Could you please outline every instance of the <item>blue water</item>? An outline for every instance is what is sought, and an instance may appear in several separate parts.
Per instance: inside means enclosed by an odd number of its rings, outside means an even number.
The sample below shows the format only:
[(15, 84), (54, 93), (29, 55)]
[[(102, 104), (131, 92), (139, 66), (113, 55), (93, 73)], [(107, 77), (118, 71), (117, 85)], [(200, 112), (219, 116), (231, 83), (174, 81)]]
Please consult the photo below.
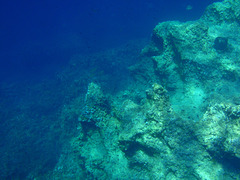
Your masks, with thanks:
[[(132, 40), (141, 39), (150, 39), (153, 28), (160, 22), (170, 20), (188, 21), (197, 19), (203, 14), (205, 7), (216, 0), (185, 0), (181, 1), (177, 0), (114, 0), (61, 1), (51, 0), (33, 1), (29, 0), (17, 1), (0, 1), (0, 95), (1, 101), (0, 118), (1, 124), (0, 126), (1, 144), (0, 152), (2, 154), (0, 162), (6, 166), (2, 170), (0, 178), (6, 179), (17, 178), (23, 179), (33, 170), (38, 169), (38, 172), (44, 173), (53, 167), (57, 161), (60, 151), (69, 135), (63, 136), (64, 132), (59, 132), (61, 121), (55, 117), (62, 104), (71, 100), (77, 93), (82, 92), (86, 89), (80, 89), (75, 92), (69, 92), (67, 85), (64, 86), (57, 81), (56, 74), (63, 70), (73, 56), (77, 54), (87, 55), (117, 47), (125, 44)], [(110, 66), (100, 69), (109, 74), (113, 73)], [(94, 72), (95, 70), (90, 65), (83, 66)], [(189, 4), (193, 10), (186, 9)], [(124, 74), (127, 67), (122, 67)], [(42, 85), (43, 81), (49, 81)], [(72, 126), (65, 128), (70, 130)], [(119, 77), (119, 74), (112, 76)], [(125, 66), (123, 62), (121, 66)]]
[[(193, 20), (199, 18), (208, 4), (214, 2), (214, 0), (198, 1), (186, 0), (182, 1), (172, 0), (167, 1), (161, 0), (139, 1), (135, 0), (129, 1), (125, 0), (121, 1), (120, 0), (114, 1), (108, 0), (98, 1), (94, 0), (86, 1), (73, 1), (69, 2), (63, 1), (28, 1), (2, 1), (0, 4), (0, 20), (1, 24), (0, 33), (1, 40), (0, 45), (1, 49), (0, 54), (1, 64), (0, 69), (1, 80), (10, 77), (15, 78), (20, 76), (24, 78), (32, 77), (41, 76), (47, 73), (53, 73), (56, 68), (67, 63), (72, 55), (78, 53), (89, 53), (98, 51), (119, 45), (133, 39), (145, 37), (150, 37), (152, 30), (157, 23), (167, 20), (181, 20), (179, 21)], [(188, 5), (192, 6), (193, 10), (185, 10)]]

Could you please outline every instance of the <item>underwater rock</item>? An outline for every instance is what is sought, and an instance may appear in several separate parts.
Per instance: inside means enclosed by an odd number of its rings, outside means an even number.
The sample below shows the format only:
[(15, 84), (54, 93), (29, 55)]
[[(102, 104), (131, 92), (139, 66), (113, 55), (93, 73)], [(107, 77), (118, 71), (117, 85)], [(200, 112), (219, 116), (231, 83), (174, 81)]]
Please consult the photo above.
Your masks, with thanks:
[[(72, 149), (71, 154), (65, 161), (75, 161), (75, 166), (80, 162), (82, 168), (80, 172), (90, 179), (172, 179), (189, 179), (193, 180), (206, 179), (239, 179), (240, 169), (240, 106), (228, 102), (239, 97), (240, 64), (239, 66), (240, 42), (239, 16), (240, 1), (226, 0), (220, 3), (215, 3), (209, 6), (202, 17), (196, 21), (180, 23), (175, 21), (160, 23), (154, 28), (151, 43), (143, 49), (138, 64), (129, 68), (136, 81), (125, 90), (113, 95), (105, 95), (97, 84), (93, 83), (89, 84), (82, 113), (79, 117), (78, 135), (71, 140), (70, 145)], [(219, 37), (224, 37), (228, 39), (227, 44), (220, 41)], [(63, 167), (59, 161), (58, 167)], [(219, 52), (220, 48), (225, 50)], [(222, 47), (227, 47), (227, 51)]]
[[(130, 70), (134, 69), (133, 74), (137, 80), (149, 85), (152, 82), (157, 82), (161, 84), (171, 93), (170, 100), (174, 107), (176, 112), (180, 115), (184, 114), (183, 118), (189, 117), (189, 119), (198, 120), (202, 115), (207, 106), (206, 100), (209, 98), (213, 89), (219, 89), (224, 84), (233, 83), (229, 86), (232, 92), (238, 91), (234, 83), (240, 76), (239, 56), (235, 55), (240, 53), (240, 38), (239, 19), (240, 5), (239, 1), (229, 0), (213, 4), (208, 7), (203, 15), (199, 20), (187, 22), (170, 21), (160, 23), (154, 28), (151, 42), (142, 51), (142, 60)], [(195, 97), (189, 98), (189, 102), (178, 100), (178, 105), (176, 105), (177, 99), (181, 99), (179, 95), (189, 97), (188, 94), (195, 94)], [(229, 98), (227, 94), (219, 94), (222, 100)], [(191, 93), (192, 89), (196, 89), (203, 93)], [(198, 95), (202, 97), (201, 101), (193, 101), (198, 99)], [(197, 116), (190, 112), (197, 111)], [(145, 63), (149, 66), (146, 69), (143, 63)], [(152, 64), (148, 63), (152, 60)], [(191, 105), (192, 101), (195, 102)], [(189, 103), (188, 107), (185, 106)], [(184, 111), (185, 113), (180, 113)]]
[[(201, 142), (207, 149), (211, 154), (211, 155), (217, 159), (224, 160), (232, 161), (234, 167), (234, 161), (240, 162), (240, 107), (232, 104), (226, 104), (222, 103), (220, 104), (216, 104), (210, 107), (209, 108), (204, 115), (203, 119), (199, 122), (201, 127), (199, 130), (198, 136)], [(238, 165), (237, 168), (240, 168)]]
[(161, 121), (161, 115), (163, 118), (164, 114), (170, 114), (172, 110), (171, 109), (169, 98), (168, 94), (166, 89), (162, 86), (156, 83), (155, 82), (152, 86), (152, 89), (150, 89), (146, 91), (146, 96), (147, 100), (146, 109), (148, 106), (148, 110), (146, 114), (148, 118), (148, 120), (152, 120), (157, 121), (155, 122)]
[[(203, 119), (198, 123), (182, 119), (175, 114), (171, 107), (166, 89), (162, 85), (155, 83), (146, 92), (145, 104), (139, 105), (126, 98), (131, 96), (112, 97), (117, 104), (109, 104), (115, 113), (107, 111), (96, 103), (94, 103), (97, 110), (93, 113), (92, 120), (87, 122), (81, 120), (78, 128), (79, 134), (71, 140), (71, 152), (63, 154), (62, 159), (69, 162), (60, 161), (55, 169), (55, 176), (62, 177), (77, 177), (69, 170), (78, 168), (79, 176), (83, 177), (105, 179), (130, 179), (134, 177), (133, 179), (164, 179), (168, 177), (172, 179), (213, 179), (218, 176), (220, 172), (224, 171), (223, 167), (210, 159), (215, 158), (219, 158), (222, 153), (227, 154), (236, 154), (232, 157), (238, 158), (239, 154), (239, 129), (240, 107), (231, 105), (219, 105), (211, 107), (205, 114)], [(233, 123), (229, 127), (232, 131), (227, 135), (224, 130), (228, 117)], [(100, 90), (99, 86), (92, 85), (99, 96), (95, 97), (102, 97), (106, 96)], [(88, 122), (95, 122), (95, 127), (89, 125)], [(96, 117), (101, 117), (101, 121), (95, 121)], [(224, 177), (230, 177), (226, 171)], [(69, 164), (76, 166), (70, 168)], [(119, 116), (119, 114), (124, 114), (124, 116)], [(127, 122), (131, 125), (126, 126)]]
[(217, 2), (212, 4), (207, 7), (204, 14), (201, 18), (203, 21), (215, 24), (227, 23), (238, 22), (239, 24), (240, 20), (240, 2), (237, 0), (225, 0), (222, 2)]
[(152, 89), (146, 91), (146, 95), (148, 100), (157, 102), (162, 103), (166, 101), (167, 95), (166, 96), (167, 90), (164, 88), (162, 88), (164, 87), (156, 83), (152, 85)]
[(93, 83), (90, 83), (88, 87), (88, 88), (87, 92), (85, 96), (85, 100), (86, 106), (85, 104), (84, 110), (82, 114), (79, 118), (79, 121), (83, 122), (85, 121), (95, 123), (99, 123), (103, 118), (105, 113), (107, 113), (111, 111), (110, 101), (107, 97), (103, 95), (101, 88), (97, 84)]
[(87, 104), (92, 104), (94, 105), (101, 104), (104, 97), (103, 98), (103, 94), (100, 87), (96, 84), (95, 83), (91, 83), (88, 85), (88, 89), (85, 97), (85, 102), (86, 100)]

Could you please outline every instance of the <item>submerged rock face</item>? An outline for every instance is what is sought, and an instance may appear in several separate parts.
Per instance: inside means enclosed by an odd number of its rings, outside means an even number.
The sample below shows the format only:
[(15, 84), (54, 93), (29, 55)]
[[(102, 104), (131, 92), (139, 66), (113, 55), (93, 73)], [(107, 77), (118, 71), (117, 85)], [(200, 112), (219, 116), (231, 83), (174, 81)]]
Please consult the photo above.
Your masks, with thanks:
[[(240, 5), (239, 1), (228, 1), (219, 3), (215, 3), (209, 6), (202, 17), (196, 21), (183, 23), (174, 21), (161, 23), (156, 26), (153, 31), (151, 43), (142, 50), (142, 58), (152, 62), (152, 66), (148, 68), (148, 72), (151, 73), (152, 80), (158, 82), (166, 87), (171, 93), (170, 99), (176, 112), (185, 117), (189, 116), (192, 119), (199, 119), (200, 114), (192, 113), (195, 109), (190, 107), (186, 107), (189, 101), (197, 109), (203, 109), (207, 107), (206, 100), (213, 94), (224, 100), (229, 99), (228, 93), (220, 91), (231, 91), (234, 98), (238, 87), (234, 87), (239, 78), (239, 68), (240, 38), (239, 19)], [(139, 80), (140, 73), (143, 78), (147, 79), (149, 75), (143, 71), (144, 67), (140, 65), (141, 63), (131, 68)], [(184, 109), (186, 114), (181, 113)], [(180, 99), (185, 96), (187, 98)]]
[[(78, 130), (79, 134), (71, 140), (67, 153), (62, 155), (53, 173), (56, 179), (70, 178), (101, 179), (164, 179), (168, 180), (181, 179), (210, 179), (240, 179), (240, 109), (239, 104), (240, 32), (240, 5), (239, 1), (226, 0), (220, 3), (215, 3), (207, 8), (206, 12), (199, 20), (191, 22), (163, 22), (155, 27), (150, 44), (143, 49), (139, 63), (129, 68), (136, 80), (129, 88), (114, 95), (107, 95), (103, 93), (100, 86), (94, 83), (89, 84), (82, 113), (78, 114), (79, 125)], [(221, 42), (215, 42), (218, 37), (227, 38), (227, 45)]]
[(222, 159), (232, 161), (236, 160), (236, 164), (239, 164), (240, 160), (240, 107), (232, 104), (217, 104), (210, 107), (206, 112), (200, 122), (203, 128), (201, 128), (201, 132), (198, 133), (200, 141), (212, 155), (218, 159)]

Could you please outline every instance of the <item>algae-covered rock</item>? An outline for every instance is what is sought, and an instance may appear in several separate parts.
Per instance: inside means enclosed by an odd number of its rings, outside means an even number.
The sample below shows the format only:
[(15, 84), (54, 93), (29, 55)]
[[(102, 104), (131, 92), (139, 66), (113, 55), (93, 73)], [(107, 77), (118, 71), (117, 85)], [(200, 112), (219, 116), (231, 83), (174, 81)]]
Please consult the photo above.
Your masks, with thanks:
[(96, 123), (100, 123), (103, 120), (106, 113), (110, 112), (110, 99), (109, 99), (103, 95), (101, 88), (96, 84), (94, 83), (90, 83), (88, 87), (87, 94), (86, 92), (85, 99), (86, 106), (83, 108), (83, 112), (81, 116), (79, 116), (79, 121), (84, 122)]
[[(218, 56), (216, 50), (212, 47), (216, 37), (222, 37), (229, 38), (229, 44), (232, 45), (239, 41), (239, 38), (238, 17), (236, 14), (239, 14), (239, 1), (229, 1), (225, 1), (221, 3), (215, 3), (209, 6), (202, 17), (196, 21), (182, 23), (182, 22), (173, 21), (160, 23), (154, 28), (152, 38), (152, 42), (143, 51), (143, 55), (150, 55), (150, 51), (155, 48), (159, 49), (157, 54), (156, 52), (154, 56), (159, 56), (158, 60), (154, 60), (158, 63), (162, 63), (158, 61), (171, 61), (176, 64), (178, 68), (183, 69), (187, 60), (196, 62), (200, 64), (211, 64), (215, 59), (221, 57)], [(160, 68), (159, 71), (163, 71)]]
[(200, 132), (199, 130), (199, 137), (201, 142), (207, 149), (212, 155), (218, 159), (232, 160), (233, 161), (240, 162), (240, 151), (239, 147), (240, 143), (240, 106), (236, 106), (231, 104), (225, 104), (217, 104), (210, 107), (209, 108), (204, 115), (203, 119), (199, 122), (202, 127)]
[[(208, 7), (203, 15), (199, 20), (187, 22), (172, 21), (159, 23), (153, 30), (151, 42), (142, 51), (142, 60), (139, 64), (147, 63), (148, 67), (147, 71), (142, 65), (135, 65), (133, 69), (133, 75), (148, 85), (152, 80), (165, 86), (170, 93), (170, 100), (174, 110), (184, 118), (188, 117), (193, 120), (199, 120), (203, 114), (202, 111), (206, 110), (208, 100), (212, 98), (212, 94), (218, 94), (219, 99), (225, 100), (229, 99), (229, 93), (222, 93), (223, 86), (227, 86), (231, 94), (231, 98), (237, 97), (237, 88), (236, 83), (240, 76), (240, 62), (238, 54), (240, 53), (239, 9), (240, 9), (239, 1), (229, 0), (213, 4)], [(152, 65), (148, 62), (152, 60)], [(196, 111), (195, 115), (191, 112)]]
[[(80, 120), (78, 129), (79, 134), (71, 140), (68, 153), (63, 154), (54, 172), (55, 177), (69, 177), (73, 178), (82, 177), (93, 179), (178, 179), (218, 179), (218, 177), (230, 178), (231, 177), (239, 177), (233, 172), (227, 172), (221, 165), (221, 163), (216, 163), (213, 159), (230, 161), (238, 162), (239, 154), (239, 121), (240, 111), (238, 106), (222, 104), (210, 107), (205, 113), (203, 119), (197, 123), (180, 117), (172, 110), (168, 92), (162, 85), (155, 83), (151, 88), (146, 90), (146, 97), (143, 104), (138, 104), (129, 99), (125, 95), (117, 97), (113, 97), (113, 102), (118, 99), (118, 103), (109, 104), (114, 113), (103, 108), (101, 103), (93, 103), (95, 110), (90, 121)], [(95, 117), (101, 117), (101, 121), (95, 121)], [(77, 175), (71, 171), (78, 168)], [(101, 94), (100, 98), (108, 96), (101, 93), (96, 94)], [(226, 131), (227, 121), (233, 122), (229, 124)], [(97, 86), (98, 92), (101, 88)], [(75, 166), (70, 168), (69, 164)], [(84, 105), (88, 106), (88, 102)]]
[(230, 23), (234, 22), (235, 21), (239, 23), (240, 17), (240, 2), (237, 0), (225, 0), (222, 2), (218, 2), (208, 6), (204, 14), (201, 19), (204, 21), (216, 24), (225, 22)]
[[(189, 179), (194, 180), (204, 179), (208, 180), (229, 179), (240, 179), (240, 110), (239, 101), (240, 63), (239, 56), (240, 52), (239, 7), (239, 1), (231, 0), (226, 0), (209, 6), (202, 17), (198, 21), (186, 22), (162, 22), (154, 28), (150, 44), (143, 49), (138, 63), (128, 68), (136, 81), (127, 88), (113, 95), (107, 94), (102, 91), (100, 86), (94, 83), (89, 84), (83, 105), (77, 114), (79, 123), (78, 128), (78, 134), (70, 141), (71, 157), (66, 154), (61, 159), (65, 157), (66, 161), (73, 161), (75, 166), (81, 168), (79, 173), (89, 179), (145, 179), (164, 179), (168, 180)], [(58, 168), (63, 167), (59, 161)]]

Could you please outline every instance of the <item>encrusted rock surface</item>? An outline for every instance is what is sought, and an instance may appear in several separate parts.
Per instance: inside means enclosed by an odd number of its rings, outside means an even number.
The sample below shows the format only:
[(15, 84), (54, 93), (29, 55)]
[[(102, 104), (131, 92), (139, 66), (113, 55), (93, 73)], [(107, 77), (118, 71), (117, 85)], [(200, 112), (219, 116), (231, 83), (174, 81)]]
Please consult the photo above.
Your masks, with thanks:
[[(204, 109), (207, 105), (206, 101), (214, 96), (219, 96), (218, 99), (224, 101), (230, 98), (234, 98), (238, 92), (238, 87), (236, 81), (239, 81), (240, 63), (240, 43), (239, 14), (240, 8), (239, 1), (226, 0), (226, 1), (215, 3), (209, 6), (202, 17), (198, 20), (185, 23), (174, 21), (160, 23), (153, 29), (152, 39), (149, 45), (142, 50), (142, 60), (136, 65), (130, 68), (137, 80), (149, 83), (153, 82), (157, 82), (165, 86), (170, 93), (170, 97), (173, 108), (180, 115), (185, 118), (195, 119), (200, 119), (202, 113), (198, 113), (195, 109)], [(219, 42), (219, 39), (226, 40), (225, 44)], [(192, 105), (188, 106), (190, 101)], [(182, 113), (183, 109), (186, 113)]]
[[(75, 179), (82, 177), (89, 179), (141, 179), (145, 180), (156, 179), (176, 180), (181, 179), (204, 179), (208, 180), (229, 179), (240, 179), (240, 113), (239, 88), (240, 80), (239, 76), (240, 68), (240, 1), (226, 0), (222, 2), (211, 4), (199, 20), (191, 22), (164, 22), (157, 25), (154, 30), (150, 44), (142, 50), (139, 63), (129, 68), (136, 80), (136, 84), (132, 84), (126, 89), (114, 95), (108, 95), (103, 93), (100, 86), (94, 83), (89, 84), (83, 108), (77, 114), (79, 122), (78, 130), (79, 134), (70, 141), (67, 153), (63, 154), (53, 173), (56, 179), (71, 177)], [(222, 44), (217, 38), (227, 38), (226, 42)], [(73, 171), (78, 168), (78, 172)]]

